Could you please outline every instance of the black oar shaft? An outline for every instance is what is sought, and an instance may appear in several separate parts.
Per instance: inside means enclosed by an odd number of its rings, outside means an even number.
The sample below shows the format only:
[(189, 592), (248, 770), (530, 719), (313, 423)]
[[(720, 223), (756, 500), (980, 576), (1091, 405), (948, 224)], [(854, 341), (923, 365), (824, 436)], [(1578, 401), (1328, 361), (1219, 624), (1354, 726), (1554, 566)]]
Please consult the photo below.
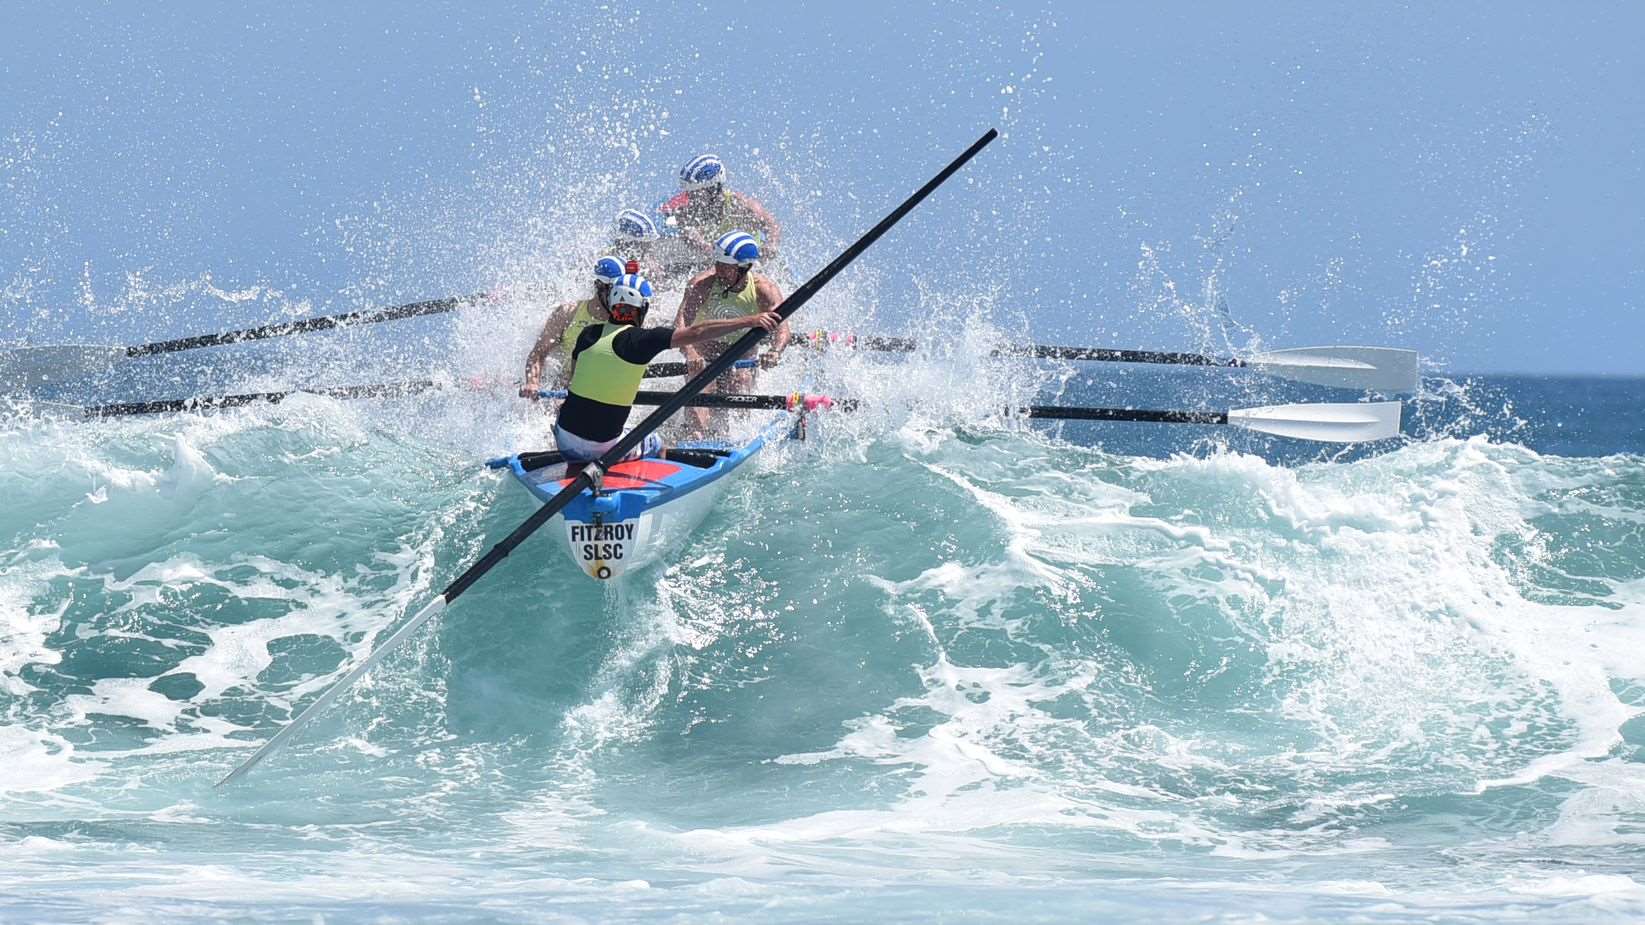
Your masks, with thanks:
[(532, 514), (513, 531), (465, 571), (442, 591), (441, 596), (448, 605), (510, 554), (522, 542), (567, 506), (578, 494), (592, 486), (589, 470), (585, 468), (579, 472), (561, 492)]
[(193, 336), (126, 347), (127, 357), (138, 357), (327, 330), (351, 324), (368, 324), (449, 312), (485, 298), (487, 294), (480, 294), (423, 301), (381, 309), (372, 309), (271, 324), (242, 330)]
[[(1012, 356), (1083, 361), (1228, 367), (1244, 367), (1244, 360), (1219, 358), (1195, 353), (1031, 344), (999, 348), (991, 351), (990, 356)], [(822, 332), (811, 338), (797, 338), (795, 342), (804, 345), (857, 347), (884, 352), (915, 352), (919, 347), (918, 341), (905, 337), (876, 335), (857, 337), (850, 335), (838, 336)]]
[(1022, 408), (1019, 413), (1026, 417), (1040, 419), (1194, 424), (1220, 425), (1228, 423), (1227, 411), (1165, 410), (1069, 406), (1051, 406), (1037, 405)]
[(685, 375), (688, 371), (687, 363), (676, 361), (671, 361), (651, 364), (644, 375), (645, 378), (665, 378)]
[[(1038, 419), (1226, 425), (1228, 412), (1209, 410), (1165, 410), (1072, 406), (1032, 405), (1007, 410), (1008, 414)], [(731, 393), (705, 393), (690, 399), (686, 405), (693, 407), (711, 407), (753, 410), (783, 410), (793, 406), (793, 397), (780, 395)], [(641, 390), (637, 395), (634, 405), (659, 404), (673, 397), (674, 393)], [(832, 398), (826, 406), (829, 410), (847, 412), (860, 410), (862, 406), (856, 398)]]
[[(1008, 414), (1037, 419), (1219, 425), (1228, 423), (1227, 411), (1201, 410), (1164, 410), (1077, 406), (1031, 405), (1007, 410)], [(732, 393), (708, 393), (699, 395), (689, 401), (687, 406), (733, 408), (751, 410), (782, 410), (792, 406), (791, 396)], [(854, 398), (831, 399), (826, 407), (832, 411), (848, 412), (860, 410), (862, 404)], [(673, 393), (650, 391), (640, 391), (635, 401), (636, 405), (657, 404), (671, 397)]]
[(276, 403), (295, 394), (304, 393), (343, 399), (398, 397), (437, 388), (439, 384), (431, 380), (412, 381), (336, 387), (321, 387), (282, 391), (119, 403), (84, 408), (86, 416), (97, 417), (139, 415), (236, 407), (259, 402)]
[[(833, 278), (987, 145), (997, 137), (997, 130), (991, 129), (946, 167), (813, 277), (796, 289), (775, 311), (786, 320)], [(750, 329), (622, 438), (594, 463), (599, 469), (608, 469), (623, 459), (626, 454), (754, 347), (765, 334), (762, 329)], [(454, 581), (441, 595), (448, 604), (512, 552), (517, 546), (570, 503), (580, 493), (592, 485), (587, 466), (561, 491)]]
[[(400, 397), (439, 388), (440, 384), (431, 380), (408, 381), (335, 387), (314, 387), (279, 391), (105, 404), (82, 409), (87, 416), (100, 417), (140, 415), (237, 407), (259, 402), (276, 403), (295, 394), (313, 394), (342, 399), (354, 399)], [(684, 362), (664, 362), (651, 365), (644, 374), (646, 378), (664, 378), (685, 375), (687, 368)], [(768, 407), (764, 405), (746, 406), (727, 403), (724, 407)], [(672, 393), (641, 392), (642, 395), (667, 395)]]
[[(787, 410), (795, 407), (797, 397), (803, 400), (804, 396), (769, 395), (738, 393), (701, 393), (689, 399), (686, 404), (691, 407), (723, 408), (749, 410)], [(635, 405), (660, 405), (674, 397), (677, 393), (643, 390), (636, 395)], [(859, 410), (859, 402), (855, 399), (832, 399), (825, 407), (836, 410), (847, 411)]]
[(1242, 361), (1235, 359), (1224, 359), (1198, 354), (1177, 352), (1040, 345), (1033, 345), (1020, 351), (1001, 351), (1010, 355), (1030, 355), (1036, 358), (1088, 361), (1226, 367), (1236, 367), (1244, 365)]
[[(437, 388), (441, 385), (431, 380), (403, 382), (164, 400), (110, 404), (85, 408), (84, 413), (91, 417), (125, 416), (236, 407), (259, 402), (276, 403), (294, 394), (305, 393), (343, 399), (401, 397)], [(1030, 418), (1043, 419), (1163, 423), (1227, 424), (1227, 412), (1034, 405), (1015, 409), (1011, 413)], [(681, 406), (751, 410), (786, 410), (794, 405), (793, 396), (734, 393), (705, 393), (690, 397)], [(663, 405), (676, 399), (679, 393), (644, 390), (637, 393), (634, 404), (638, 406)], [(833, 399), (828, 406), (832, 410), (847, 412), (859, 410), (861, 406), (857, 399)]]

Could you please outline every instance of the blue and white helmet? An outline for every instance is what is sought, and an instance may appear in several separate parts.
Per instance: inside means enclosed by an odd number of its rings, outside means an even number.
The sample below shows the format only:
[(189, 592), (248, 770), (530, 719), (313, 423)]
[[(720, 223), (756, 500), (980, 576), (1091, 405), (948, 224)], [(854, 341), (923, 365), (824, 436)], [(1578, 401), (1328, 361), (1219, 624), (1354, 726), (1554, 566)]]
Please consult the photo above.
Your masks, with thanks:
[(621, 211), (616, 215), (614, 237), (618, 241), (647, 242), (657, 240), (660, 236), (657, 226), (650, 216), (637, 209), (628, 208)]
[(715, 247), (715, 263), (734, 264), (745, 268), (750, 267), (760, 258), (760, 248), (755, 238), (746, 232), (738, 230), (727, 233), (717, 240)]
[(613, 286), (608, 301), (608, 312), (614, 321), (629, 323), (637, 323), (646, 310), (653, 295), (653, 288), (650, 282), (638, 274), (625, 274)]
[(723, 183), (726, 178), (725, 168), (719, 157), (714, 154), (702, 154), (689, 161), (680, 171), (680, 189), (687, 191), (692, 191), (704, 189)]
[(608, 285), (616, 284), (624, 274), (625, 270), (623, 262), (614, 256), (603, 256), (596, 261), (593, 275), (596, 282)]

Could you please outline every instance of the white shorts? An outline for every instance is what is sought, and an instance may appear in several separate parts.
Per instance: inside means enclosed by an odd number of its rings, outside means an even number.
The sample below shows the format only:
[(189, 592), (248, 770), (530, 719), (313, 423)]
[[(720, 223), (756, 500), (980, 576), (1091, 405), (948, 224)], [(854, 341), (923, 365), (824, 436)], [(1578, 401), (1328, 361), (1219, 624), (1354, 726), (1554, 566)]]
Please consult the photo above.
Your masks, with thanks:
[[(621, 437), (601, 442), (587, 440), (565, 430), (556, 424), (554, 433), (557, 447), (567, 462), (588, 462), (598, 459), (618, 443)], [(623, 461), (658, 455), (663, 451), (662, 439), (655, 434), (650, 434), (624, 456)]]

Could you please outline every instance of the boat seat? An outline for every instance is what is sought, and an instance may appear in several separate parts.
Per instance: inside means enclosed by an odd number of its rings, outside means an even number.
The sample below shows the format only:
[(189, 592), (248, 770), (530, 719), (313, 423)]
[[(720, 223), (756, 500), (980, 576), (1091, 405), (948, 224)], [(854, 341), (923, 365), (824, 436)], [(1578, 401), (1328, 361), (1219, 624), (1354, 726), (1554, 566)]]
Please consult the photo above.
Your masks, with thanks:
[(564, 463), (564, 457), (562, 453), (556, 450), (552, 451), (529, 452), (519, 454), (518, 458), (522, 469), (528, 473), (548, 466)]
[(672, 462), (678, 462), (698, 468), (710, 468), (730, 453), (726, 452), (716, 452), (711, 450), (691, 449), (669, 449), (666, 455), (666, 460)]

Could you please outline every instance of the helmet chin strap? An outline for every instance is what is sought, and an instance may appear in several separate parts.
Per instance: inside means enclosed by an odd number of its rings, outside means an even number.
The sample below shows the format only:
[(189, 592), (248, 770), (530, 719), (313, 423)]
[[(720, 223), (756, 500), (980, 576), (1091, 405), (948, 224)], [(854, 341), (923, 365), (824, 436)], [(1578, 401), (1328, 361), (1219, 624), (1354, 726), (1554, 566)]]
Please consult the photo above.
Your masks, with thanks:
[(614, 322), (621, 324), (630, 324), (637, 327), (642, 326), (649, 310), (649, 301), (642, 306), (636, 307), (623, 304), (623, 318), (618, 317), (617, 313), (608, 308), (608, 314)]
[(716, 184), (712, 186), (693, 191), (688, 207), (694, 217), (701, 219), (717, 219), (724, 216), (725, 200), (723, 189), (723, 184)]
[(748, 266), (738, 265), (737, 270), (737, 274), (733, 281), (725, 285), (722, 291), (724, 295), (736, 292), (740, 292), (744, 287), (752, 268), (751, 264)]

